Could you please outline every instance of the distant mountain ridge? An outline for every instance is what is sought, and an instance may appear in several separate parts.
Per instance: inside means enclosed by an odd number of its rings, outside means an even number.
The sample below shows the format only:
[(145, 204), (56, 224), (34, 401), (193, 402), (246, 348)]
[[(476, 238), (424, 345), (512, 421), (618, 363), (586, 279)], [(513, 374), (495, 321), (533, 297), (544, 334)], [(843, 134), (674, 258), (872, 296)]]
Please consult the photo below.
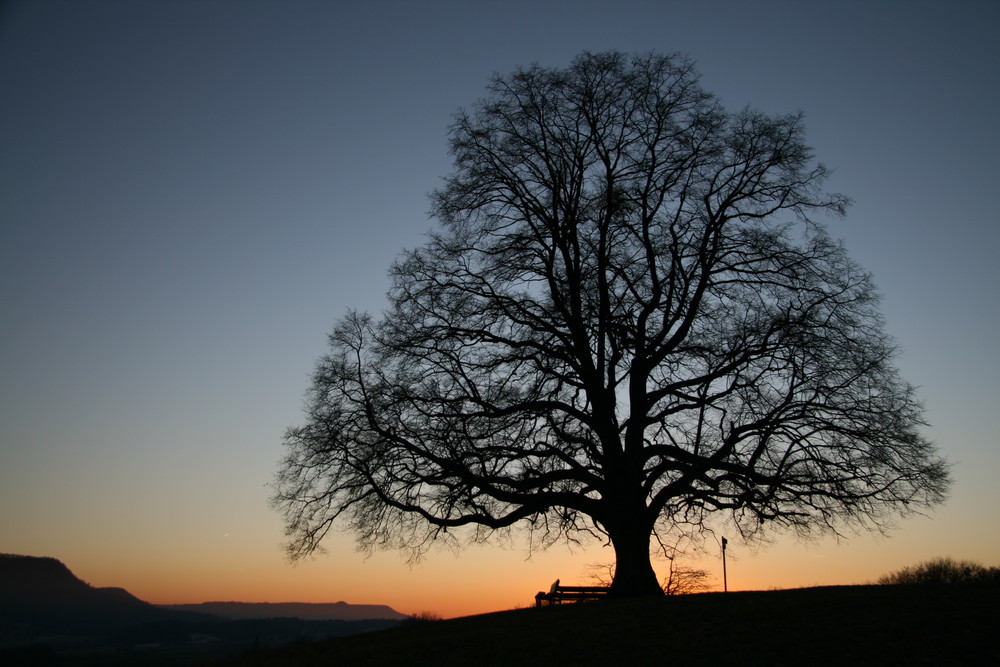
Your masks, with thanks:
[(358, 620), (381, 619), (403, 620), (409, 617), (386, 605), (352, 604), (341, 601), (336, 603), (301, 603), (297, 602), (275, 603), (221, 602), (208, 602), (197, 604), (163, 605), (162, 608), (183, 611), (205, 613), (234, 620), (274, 618), (286, 617), (307, 620)]
[(271, 603), (215, 602), (175, 605), (153, 605), (134, 596), (125, 589), (116, 587), (96, 588), (77, 578), (64, 563), (54, 558), (6, 554), (0, 554), (0, 636), (9, 628), (17, 628), (19, 634), (37, 635), (54, 634), (88, 635), (109, 633), (140, 624), (174, 622), (201, 623), (211, 621), (280, 618), (297, 618), (305, 620), (338, 620), (350, 621), (375, 619), (402, 620), (408, 617), (385, 605), (355, 605), (342, 602), (325, 604), (307, 603)]
[(203, 664), (243, 652), (307, 641), (318, 641), (398, 626), (407, 617), (384, 605), (316, 604), (287, 603), (283, 604), (224, 603), (156, 606), (137, 598), (121, 587), (96, 588), (79, 579), (61, 562), (54, 558), (0, 554), (0, 667), (36, 667), (40, 665), (151, 665)]
[(89, 634), (113, 632), (122, 628), (143, 623), (177, 621), (203, 621), (212, 618), (207, 615), (164, 609), (140, 600), (122, 588), (96, 588), (80, 580), (61, 562), (54, 558), (0, 554), (0, 628), (17, 627), (19, 632), (31, 635), (56, 634)]

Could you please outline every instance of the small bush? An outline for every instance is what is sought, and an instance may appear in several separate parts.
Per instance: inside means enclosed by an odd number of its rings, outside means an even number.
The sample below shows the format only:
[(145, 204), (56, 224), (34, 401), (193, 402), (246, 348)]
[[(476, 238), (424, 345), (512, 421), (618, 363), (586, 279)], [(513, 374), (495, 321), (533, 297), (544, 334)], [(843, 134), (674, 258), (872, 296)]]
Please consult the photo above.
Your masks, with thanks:
[(949, 558), (938, 558), (913, 566), (904, 568), (879, 578), (877, 583), (883, 585), (914, 584), (1000, 584), (1000, 567), (987, 567), (971, 561), (959, 561)]
[(410, 623), (417, 623), (443, 620), (443, 617), (439, 614), (435, 612), (425, 610), (412, 615), (406, 620)]

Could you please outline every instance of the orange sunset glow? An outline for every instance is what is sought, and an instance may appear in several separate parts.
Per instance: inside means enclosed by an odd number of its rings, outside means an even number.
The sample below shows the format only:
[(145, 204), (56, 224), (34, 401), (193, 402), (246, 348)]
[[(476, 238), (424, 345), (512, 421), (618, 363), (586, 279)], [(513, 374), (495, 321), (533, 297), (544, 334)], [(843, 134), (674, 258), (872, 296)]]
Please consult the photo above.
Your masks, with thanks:
[[(944, 556), (1000, 565), (1000, 437), (994, 421), (1000, 398), (999, 224), (994, 202), (1000, 149), (1000, 3), (980, 0), (959, 3), (819, 2), (503, 2), (354, 2), (22, 0), (0, 6), (0, 510), (0, 553), (57, 558), (92, 587), (119, 587), (154, 605), (215, 601), (380, 603), (407, 615), (429, 612), (448, 618), (533, 606), (535, 594), (553, 583), (589, 584), (595, 565), (614, 562), (614, 548), (595, 540), (531, 551), (518, 529), (488, 544), (433, 548), (416, 564), (397, 552), (360, 553), (344, 524), (331, 531), (314, 557), (289, 564), (282, 516), (272, 505), (287, 430), (307, 422), (305, 395), (333, 327), (351, 309), (379, 316), (387, 307), (388, 269), (404, 249), (419, 247), (437, 227), (428, 198), (454, 170), (446, 133), (457, 112), (484, 97), (490, 74), (533, 64), (565, 68), (580, 52), (685, 53), (701, 74), (699, 83), (728, 109), (757, 108), (770, 115), (803, 113), (805, 141), (831, 173), (823, 188), (852, 198), (844, 217), (816, 213), (850, 258), (874, 276), (886, 331), (900, 351), (894, 363), (926, 410), (919, 431), (948, 462), (953, 482), (944, 503), (894, 522), (883, 534), (862, 531), (804, 539), (782, 531), (745, 539), (721, 516), (678, 563), (708, 572), (709, 591), (723, 590), (720, 538), (727, 537), (727, 588), (737, 591), (868, 583), (897, 568)], [(662, 581), (670, 564), (660, 557), (652, 565)]]
[[(532, 606), (535, 592), (547, 589), (557, 577), (564, 582), (589, 583), (593, 565), (610, 562), (614, 552), (596, 542), (583, 549), (558, 545), (527, 558), (522, 544), (498, 547), (470, 546), (456, 554), (447, 550), (434, 550), (423, 562), (409, 567), (396, 553), (378, 553), (369, 558), (356, 552), (347, 540), (329, 545), (328, 553), (293, 566), (281, 560), (275, 549), (255, 547), (273, 536), (264, 531), (261, 535), (217, 534), (215, 545), (190, 550), (178, 549), (151, 556), (137, 543), (121, 557), (109, 561), (96, 543), (74, 552), (55, 553), (82, 579), (95, 586), (122, 586), (138, 597), (157, 604), (180, 604), (194, 601), (317, 602), (347, 601), (356, 604), (386, 604), (407, 615), (430, 610), (447, 618)], [(790, 540), (754, 548), (731, 540), (727, 554), (729, 590), (765, 590), (808, 586), (869, 583), (903, 563), (915, 563), (946, 551), (936, 548), (961, 533), (960, 518), (941, 531), (943, 522), (918, 518), (910, 522), (909, 529), (889, 538), (864, 535), (838, 545), (832, 538), (808, 544)], [(721, 556), (716, 546), (713, 554), (698, 554), (684, 560), (684, 565), (709, 571), (710, 590), (722, 590)], [(665, 575), (667, 564), (662, 559), (653, 561), (659, 575)], [(276, 520), (270, 528), (281, 530)]]

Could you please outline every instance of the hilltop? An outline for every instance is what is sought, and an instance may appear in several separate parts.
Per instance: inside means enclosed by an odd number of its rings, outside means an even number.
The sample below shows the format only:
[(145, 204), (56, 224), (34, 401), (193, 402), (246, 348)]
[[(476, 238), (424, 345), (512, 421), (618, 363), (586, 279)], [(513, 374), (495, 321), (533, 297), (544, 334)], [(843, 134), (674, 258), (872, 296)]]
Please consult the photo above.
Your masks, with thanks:
[(441, 621), (411, 623), (389, 630), (272, 651), (259, 651), (222, 663), (227, 667), (260, 667), (278, 664), (290, 667), (343, 664), (374, 666), (429, 665), (444, 667), (463, 665), (649, 665), (672, 664), (695, 665), (941, 665), (1000, 664), (1000, 645), (994, 637), (1000, 616), (997, 586), (842, 586), (778, 591), (698, 594), (665, 598), (609, 600), (585, 604), (526, 609)]

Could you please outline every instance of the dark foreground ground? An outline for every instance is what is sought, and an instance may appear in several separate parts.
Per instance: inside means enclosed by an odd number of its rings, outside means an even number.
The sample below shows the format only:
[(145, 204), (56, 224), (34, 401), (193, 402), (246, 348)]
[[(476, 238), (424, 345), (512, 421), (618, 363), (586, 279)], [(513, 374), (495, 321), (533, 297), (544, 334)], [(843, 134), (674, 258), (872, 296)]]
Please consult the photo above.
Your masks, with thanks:
[(579, 605), (519, 610), (449, 620), (412, 623), (393, 629), (272, 651), (253, 652), (220, 664), (230, 667), (348, 665), (437, 665), (441, 666), (534, 665), (857, 665), (1000, 665), (1000, 588), (951, 586), (931, 587), (875, 586), (843, 586), (781, 591), (703, 594), (659, 599), (612, 600)]

